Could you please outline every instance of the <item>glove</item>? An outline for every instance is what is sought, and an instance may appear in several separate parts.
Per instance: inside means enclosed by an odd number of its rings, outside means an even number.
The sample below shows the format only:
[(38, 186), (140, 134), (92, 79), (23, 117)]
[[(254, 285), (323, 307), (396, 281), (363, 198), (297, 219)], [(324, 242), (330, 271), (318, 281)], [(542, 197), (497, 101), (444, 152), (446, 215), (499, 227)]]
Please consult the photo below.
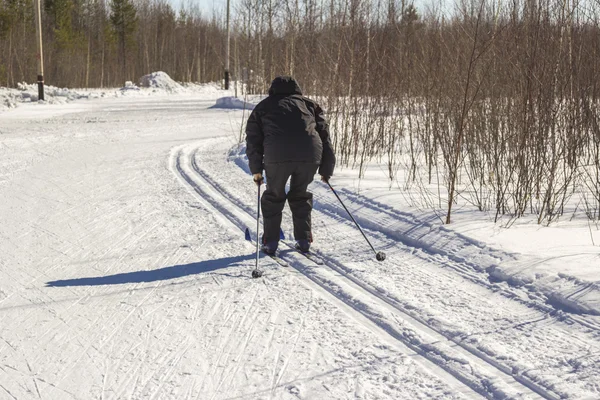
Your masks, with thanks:
[(255, 173), (257, 174), (253, 174), (253, 178), (254, 182), (258, 185), (261, 185), (263, 181), (263, 178), (262, 173)]
[(330, 178), (330, 176), (321, 176), (321, 181), (326, 182), (324, 183), (328, 183)]

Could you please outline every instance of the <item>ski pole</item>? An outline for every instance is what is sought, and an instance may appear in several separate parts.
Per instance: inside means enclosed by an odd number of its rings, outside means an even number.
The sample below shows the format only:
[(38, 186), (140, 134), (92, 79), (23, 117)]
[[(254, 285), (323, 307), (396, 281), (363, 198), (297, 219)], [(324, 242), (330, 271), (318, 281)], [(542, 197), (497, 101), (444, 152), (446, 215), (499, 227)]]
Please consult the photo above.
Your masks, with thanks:
[(257, 231), (256, 241), (256, 263), (255, 268), (252, 273), (252, 278), (257, 278), (261, 277), (263, 273), (259, 268), (259, 258), (260, 254), (259, 245), (260, 240), (259, 236), (260, 206), (260, 194), (261, 190), (260, 186), (261, 182), (257, 182), (258, 192), (257, 202), (258, 206), (257, 207), (257, 226), (256, 233)]
[(369, 240), (366, 236), (362, 229), (350, 212), (341, 199), (337, 193), (328, 181), (325, 181), (338, 200), (350, 217), (361, 233), (364, 238), (367, 242), (375, 254), (378, 261), (385, 261), (386, 257), (385, 253), (381, 251), (377, 252)]

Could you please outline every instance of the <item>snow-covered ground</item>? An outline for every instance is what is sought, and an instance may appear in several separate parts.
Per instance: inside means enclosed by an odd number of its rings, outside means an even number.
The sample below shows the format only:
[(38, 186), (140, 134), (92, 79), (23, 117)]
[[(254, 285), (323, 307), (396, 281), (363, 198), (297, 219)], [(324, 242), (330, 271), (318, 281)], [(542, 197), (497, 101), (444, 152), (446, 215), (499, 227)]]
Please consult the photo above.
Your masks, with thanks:
[[(172, 90), (162, 87), (116, 90), (70, 91), (83, 96), (60, 96), (45, 103), (27, 102), (0, 114), (0, 359), (0, 399), (122, 399), (273, 399), (600, 398), (600, 235), (596, 226), (566, 221), (546, 228), (522, 220), (507, 230), (491, 223), (488, 216), (463, 208), (451, 226), (442, 226), (432, 213), (409, 206), (409, 196), (397, 188), (390, 191), (384, 173), (374, 164), (359, 183), (355, 171), (339, 169), (332, 182), (377, 248), (387, 252), (388, 260), (379, 264), (331, 192), (317, 180), (311, 187), (315, 195), (313, 260), (306, 259), (283, 244), (280, 255), (287, 268), (268, 258), (260, 258), (266, 275), (256, 281), (249, 277), (255, 261), (253, 244), (244, 240), (244, 228), (255, 226), (256, 189), (246, 168), (243, 145), (237, 145), (242, 119), (248, 115), (245, 103), (216, 99), (234, 95), (211, 85)], [(292, 231), (288, 210), (282, 227), (288, 237)]]
[(213, 83), (208, 84), (180, 83), (174, 81), (165, 72), (156, 72), (139, 78), (139, 82), (126, 82), (122, 88), (91, 89), (78, 89), (60, 88), (50, 85), (44, 85), (44, 101), (38, 102), (38, 84), (19, 83), (17, 89), (0, 87), (0, 113), (7, 110), (26, 104), (41, 104), (64, 105), (76, 100), (104, 99), (109, 98), (154, 96), (168, 94), (178, 94), (210, 93), (223, 95), (217, 84)]

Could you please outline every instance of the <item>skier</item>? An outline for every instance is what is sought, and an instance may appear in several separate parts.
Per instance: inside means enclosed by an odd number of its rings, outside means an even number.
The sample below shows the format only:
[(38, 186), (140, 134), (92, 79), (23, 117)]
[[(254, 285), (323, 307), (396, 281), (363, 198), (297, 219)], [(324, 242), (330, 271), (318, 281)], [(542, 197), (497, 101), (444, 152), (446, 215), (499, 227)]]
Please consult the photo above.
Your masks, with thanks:
[[(283, 209), (287, 198), (293, 216), (294, 234), (297, 249), (308, 253), (312, 239), (311, 222), (312, 194), (306, 190), (312, 181), (317, 170), (324, 182), (328, 182), (333, 173), (335, 165), (335, 158), (329, 138), (328, 125), (323, 115), (323, 111), (317, 103), (303, 96), (298, 84), (291, 76), (280, 76), (274, 79), (269, 90), (269, 96), (255, 107), (247, 122), (246, 133), (247, 155), (254, 182), (259, 186), (263, 180), (263, 168), (267, 179), (265, 192), (261, 200), (264, 225), (264, 233), (262, 239), (262, 251), (271, 255), (277, 251)], [(286, 195), (285, 186), (291, 176), (290, 189)]]

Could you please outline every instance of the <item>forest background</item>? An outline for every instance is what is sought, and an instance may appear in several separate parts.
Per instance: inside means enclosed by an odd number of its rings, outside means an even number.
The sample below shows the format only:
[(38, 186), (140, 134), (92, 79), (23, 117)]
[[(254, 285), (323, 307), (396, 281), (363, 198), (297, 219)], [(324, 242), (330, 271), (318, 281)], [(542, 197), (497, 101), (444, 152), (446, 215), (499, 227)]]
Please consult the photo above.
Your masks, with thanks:
[[(549, 223), (562, 216), (580, 214), (593, 221), (600, 221), (600, 83), (600, 0), (521, 0), (505, 1), (475, 0), (422, 8), (401, 0), (234, 0), (232, 6), (229, 62), (233, 80), (243, 81), (243, 94), (265, 94), (274, 75), (289, 74), (298, 79), (307, 95), (316, 97), (327, 111), (340, 164), (357, 167), (361, 177), (370, 161), (386, 166), (390, 184), (418, 192), (432, 207), (444, 210), (444, 223), (449, 223), (458, 198), (498, 217), (508, 215), (511, 221), (526, 214), (535, 215), (538, 223)], [(153, 71), (164, 71), (180, 82), (215, 82), (223, 79), (227, 41), (226, 13), (205, 14), (198, 6), (182, 6), (177, 10), (165, 0), (42, 0), (42, 9), (46, 83), (63, 87), (119, 87)], [(27, 0), (0, 0), (0, 86), (16, 87), (19, 82), (35, 82), (37, 66), (33, 1)]]

